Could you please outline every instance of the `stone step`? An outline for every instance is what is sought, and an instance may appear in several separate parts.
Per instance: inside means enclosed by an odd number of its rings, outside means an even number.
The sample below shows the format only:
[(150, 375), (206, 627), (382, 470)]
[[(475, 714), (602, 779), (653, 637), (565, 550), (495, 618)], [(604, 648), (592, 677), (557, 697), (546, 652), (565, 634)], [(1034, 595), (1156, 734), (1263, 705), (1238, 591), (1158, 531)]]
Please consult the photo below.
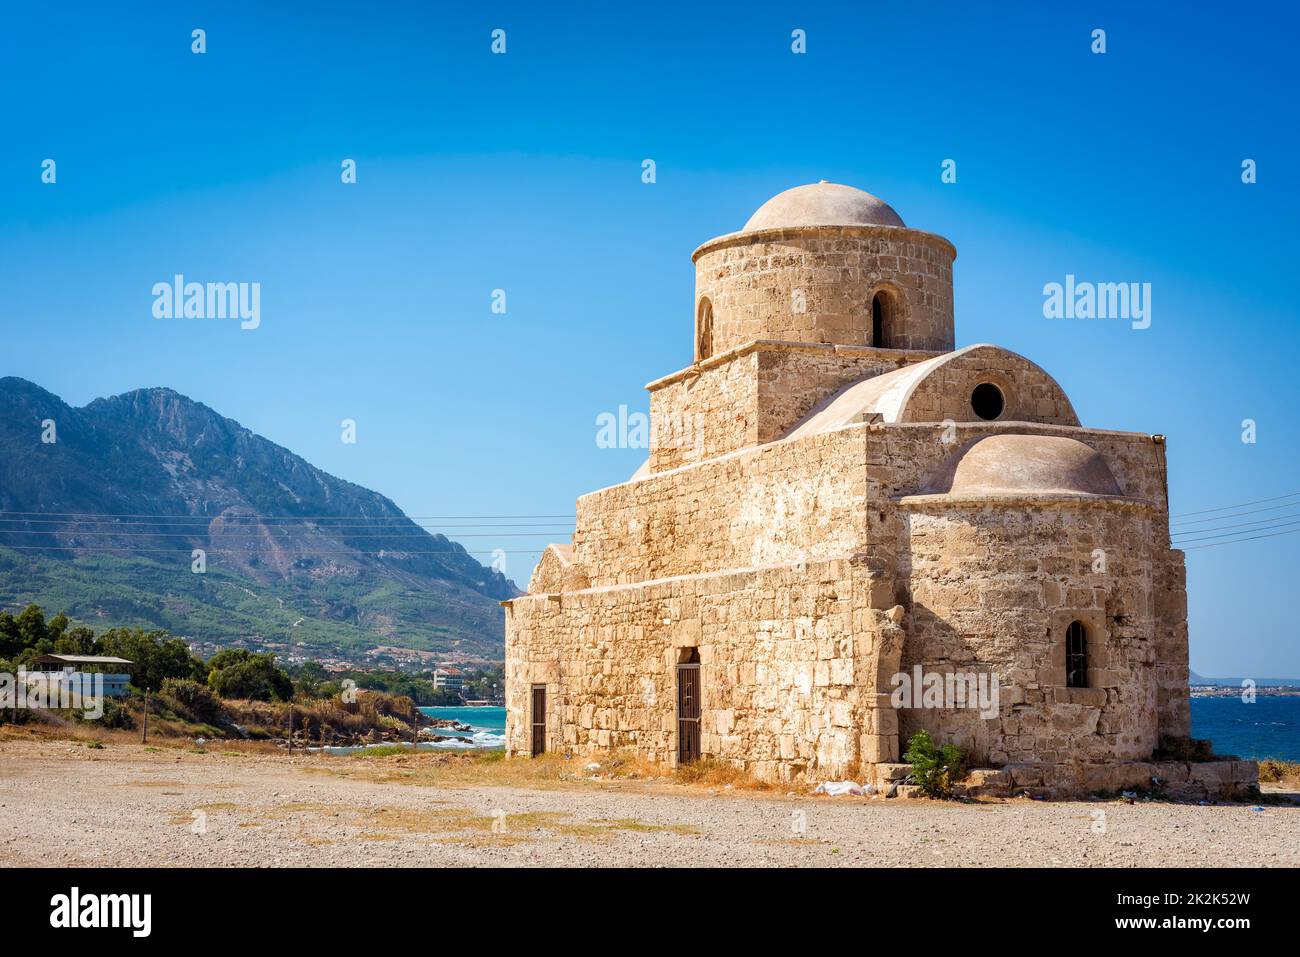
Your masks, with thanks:
[(874, 766), (878, 781), (885, 782), (894, 782), (903, 780), (912, 772), (912, 765), (904, 763), (879, 763)]

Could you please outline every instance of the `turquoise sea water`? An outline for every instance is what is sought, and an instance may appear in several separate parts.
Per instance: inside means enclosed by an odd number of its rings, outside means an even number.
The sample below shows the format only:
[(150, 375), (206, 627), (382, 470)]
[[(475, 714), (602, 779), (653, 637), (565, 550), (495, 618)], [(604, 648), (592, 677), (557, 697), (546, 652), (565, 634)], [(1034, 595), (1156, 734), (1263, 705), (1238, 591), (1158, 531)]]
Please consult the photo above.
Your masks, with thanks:
[[(473, 728), (475, 734), (481, 734), (483, 742), (488, 743), (488, 737), (503, 737), (505, 732), (505, 707), (420, 707), (420, 711), (429, 717), (456, 720)], [(440, 732), (444, 735), (457, 735), (465, 738), (466, 734), (446, 729)], [(497, 742), (495, 746), (502, 746), (504, 742)]]
[[(473, 751), (498, 750), (504, 747), (505, 709), (489, 707), (420, 707), (420, 712), (431, 717), (453, 719), (470, 727), (469, 731), (458, 731), (451, 729), (439, 729), (438, 736), (450, 739), (438, 742), (425, 740), (420, 743), (419, 750), (452, 751)], [(324, 749), (331, 754), (351, 754), (366, 748), (359, 747), (332, 747)]]
[(1212, 740), (1216, 754), (1235, 755), (1244, 758), (1274, 758), (1300, 762), (1300, 696), (1257, 696), (1253, 704), (1243, 703), (1239, 696), (1227, 697), (1204, 697), (1191, 699), (1192, 732), (1195, 738)]

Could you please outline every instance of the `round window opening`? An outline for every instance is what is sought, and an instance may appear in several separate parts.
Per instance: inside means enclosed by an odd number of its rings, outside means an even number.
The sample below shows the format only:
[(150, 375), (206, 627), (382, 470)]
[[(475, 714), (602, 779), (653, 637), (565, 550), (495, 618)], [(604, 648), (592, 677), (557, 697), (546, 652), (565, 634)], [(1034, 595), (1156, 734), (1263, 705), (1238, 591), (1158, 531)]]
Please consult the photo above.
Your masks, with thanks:
[(1005, 401), (1002, 391), (995, 385), (991, 383), (980, 383), (973, 391), (971, 395), (971, 406), (976, 415), (983, 420), (995, 420), (1003, 413)]

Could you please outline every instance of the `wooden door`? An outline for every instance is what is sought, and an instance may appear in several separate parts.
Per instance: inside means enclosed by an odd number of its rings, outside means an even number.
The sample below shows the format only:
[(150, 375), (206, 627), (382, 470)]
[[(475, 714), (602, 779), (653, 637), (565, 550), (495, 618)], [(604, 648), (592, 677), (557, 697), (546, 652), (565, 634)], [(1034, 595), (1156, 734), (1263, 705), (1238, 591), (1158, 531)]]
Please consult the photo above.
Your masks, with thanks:
[(546, 748), (546, 687), (542, 685), (534, 685), (532, 689), (531, 744), (531, 752), (533, 756), (539, 755), (545, 752)]

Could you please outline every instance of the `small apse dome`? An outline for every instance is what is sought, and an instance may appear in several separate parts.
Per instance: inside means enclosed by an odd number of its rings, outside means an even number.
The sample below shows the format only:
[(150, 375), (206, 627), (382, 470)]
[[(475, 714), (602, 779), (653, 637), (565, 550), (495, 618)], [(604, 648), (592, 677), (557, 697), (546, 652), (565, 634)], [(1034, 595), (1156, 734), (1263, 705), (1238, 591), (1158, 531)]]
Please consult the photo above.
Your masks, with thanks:
[(1122, 496), (1122, 491), (1102, 456), (1088, 445), (1067, 437), (1032, 434), (1002, 434), (979, 438), (957, 452), (931, 477), (924, 490), (928, 494), (978, 495), (982, 494), (1049, 493), (1088, 496)]

